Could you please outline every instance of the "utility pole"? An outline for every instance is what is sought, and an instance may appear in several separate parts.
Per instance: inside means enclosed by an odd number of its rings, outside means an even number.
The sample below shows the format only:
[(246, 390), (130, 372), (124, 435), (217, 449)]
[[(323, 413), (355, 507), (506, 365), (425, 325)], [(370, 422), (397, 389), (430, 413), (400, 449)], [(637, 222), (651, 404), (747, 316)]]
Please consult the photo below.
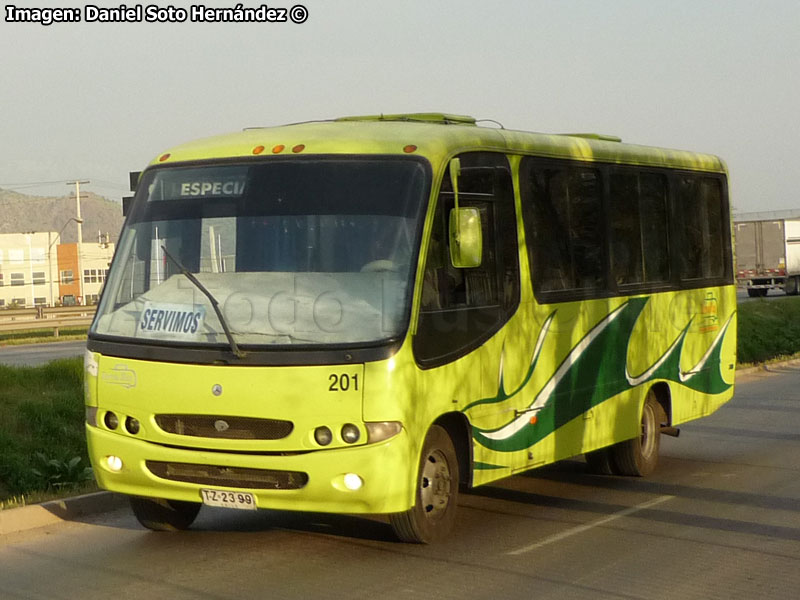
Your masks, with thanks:
[(81, 214), (81, 210), (80, 201), (81, 197), (80, 192), (80, 185), (91, 183), (87, 180), (74, 180), (76, 181), (67, 182), (67, 185), (75, 185), (76, 193), (76, 198), (77, 218), (75, 219), (77, 226), (78, 239), (77, 242), (77, 264), (79, 283), (79, 292), (81, 300), (81, 304), (85, 304), (82, 263), (82, 224), (83, 220)]

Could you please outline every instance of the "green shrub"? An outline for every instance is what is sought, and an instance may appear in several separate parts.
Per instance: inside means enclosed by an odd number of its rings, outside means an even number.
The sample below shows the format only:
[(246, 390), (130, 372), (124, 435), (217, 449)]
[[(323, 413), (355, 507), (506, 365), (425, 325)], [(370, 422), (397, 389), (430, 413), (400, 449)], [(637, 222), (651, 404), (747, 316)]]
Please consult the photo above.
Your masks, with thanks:
[(800, 352), (800, 297), (758, 299), (738, 304), (738, 362), (742, 364), (762, 362), (778, 357), (791, 355)]
[(42, 367), (8, 367), (0, 365), (0, 500), (15, 495), (66, 487), (86, 481), (88, 460), (84, 431), (84, 411), (82, 389), (83, 370), (81, 358), (54, 361)]

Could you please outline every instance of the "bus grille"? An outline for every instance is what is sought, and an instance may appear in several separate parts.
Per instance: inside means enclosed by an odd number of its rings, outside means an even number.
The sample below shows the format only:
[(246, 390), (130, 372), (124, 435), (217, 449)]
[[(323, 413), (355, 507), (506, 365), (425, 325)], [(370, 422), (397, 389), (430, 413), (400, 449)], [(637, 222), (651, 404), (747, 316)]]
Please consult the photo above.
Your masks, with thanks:
[(219, 466), (196, 464), (153, 461), (146, 461), (147, 468), (156, 476), (167, 480), (213, 486), (221, 486), (251, 489), (278, 489), (287, 490), (303, 488), (308, 481), (308, 475), (301, 472)]
[(226, 416), (198, 415), (162, 414), (155, 417), (156, 422), (161, 429), (168, 433), (187, 436), (211, 438), (254, 440), (275, 440), (287, 437), (293, 431), (293, 422), (281, 420)]

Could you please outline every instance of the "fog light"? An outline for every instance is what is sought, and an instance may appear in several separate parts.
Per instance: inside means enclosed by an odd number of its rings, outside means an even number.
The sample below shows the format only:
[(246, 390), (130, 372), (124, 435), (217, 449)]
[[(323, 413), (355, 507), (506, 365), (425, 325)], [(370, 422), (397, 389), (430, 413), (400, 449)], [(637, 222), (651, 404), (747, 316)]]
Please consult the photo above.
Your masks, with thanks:
[(363, 479), (358, 475), (354, 473), (348, 473), (344, 475), (344, 484), (347, 489), (353, 491), (359, 490), (363, 485)]
[(122, 470), (123, 464), (122, 459), (119, 457), (111, 455), (106, 457), (106, 463), (109, 469), (114, 472), (118, 472)]
[(126, 430), (131, 434), (135, 435), (139, 432), (140, 428), (140, 424), (138, 420), (130, 416), (126, 418), (125, 425)]
[(348, 423), (343, 426), (341, 432), (341, 436), (344, 441), (351, 444), (357, 442), (360, 437), (360, 432), (357, 426), (353, 424)]
[(325, 426), (315, 428), (314, 437), (317, 443), (322, 446), (325, 446), (331, 443), (332, 439), (332, 433), (330, 429)]
[(104, 418), (104, 423), (109, 429), (114, 430), (118, 427), (119, 421), (115, 413), (109, 411), (105, 413)]

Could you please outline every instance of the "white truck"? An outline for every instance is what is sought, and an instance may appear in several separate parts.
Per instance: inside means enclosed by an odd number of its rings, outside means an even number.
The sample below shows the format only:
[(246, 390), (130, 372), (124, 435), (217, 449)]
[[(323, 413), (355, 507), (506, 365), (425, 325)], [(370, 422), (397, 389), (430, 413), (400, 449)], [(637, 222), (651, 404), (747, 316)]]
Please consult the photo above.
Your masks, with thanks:
[(738, 285), (746, 289), (750, 297), (766, 296), (770, 289), (781, 289), (788, 295), (797, 295), (800, 291), (800, 210), (742, 213), (734, 215), (734, 228)]

